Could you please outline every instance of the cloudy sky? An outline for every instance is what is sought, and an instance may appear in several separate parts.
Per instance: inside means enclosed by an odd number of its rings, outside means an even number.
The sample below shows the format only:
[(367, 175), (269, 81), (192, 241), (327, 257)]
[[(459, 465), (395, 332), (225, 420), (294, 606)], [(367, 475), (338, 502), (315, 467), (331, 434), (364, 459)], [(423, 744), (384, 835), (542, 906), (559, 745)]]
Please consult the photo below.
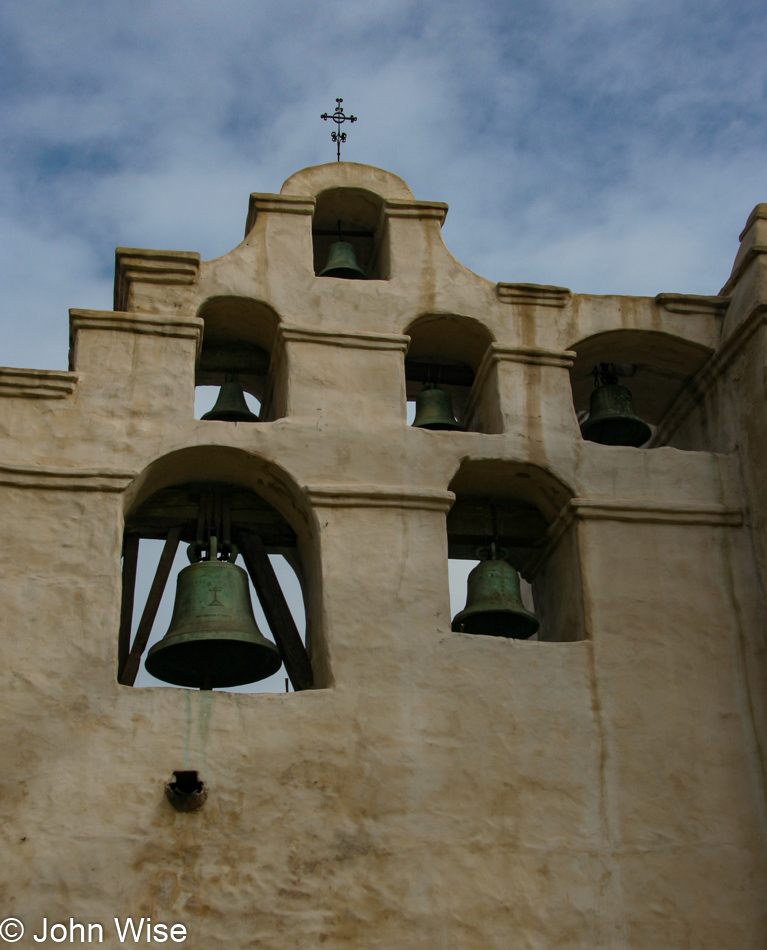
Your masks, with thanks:
[(298, 2), (263, 0), (152, 0), (109, 2), (90, 0), (0, 2), (0, 72), (3, 139), (0, 148), (0, 364), (65, 368), (68, 307), (111, 308), (115, 245), (196, 250), (206, 259), (226, 252), (241, 240), (249, 191), (278, 191), (284, 179), (301, 167), (335, 159), (329, 125), (318, 118), (340, 96), (359, 120), (349, 131), (346, 159), (387, 167), (407, 180), (418, 198), (448, 201), (451, 208), (443, 235), (454, 254), (488, 279), (562, 284), (581, 292), (654, 294), (662, 290), (716, 294), (728, 275), (740, 231), (753, 204), (767, 199), (765, 97), (767, 6), (762, 0), (443, 0), (435, 4), (404, 0)]

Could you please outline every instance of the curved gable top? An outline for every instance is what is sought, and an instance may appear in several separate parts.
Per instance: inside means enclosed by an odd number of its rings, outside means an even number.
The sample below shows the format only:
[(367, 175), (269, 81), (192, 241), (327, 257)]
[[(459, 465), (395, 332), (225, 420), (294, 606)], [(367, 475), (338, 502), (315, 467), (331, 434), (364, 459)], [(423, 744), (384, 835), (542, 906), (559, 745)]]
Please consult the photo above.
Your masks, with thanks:
[(373, 166), (347, 162), (335, 162), (302, 169), (288, 178), (282, 186), (280, 195), (317, 196), (320, 192), (335, 188), (358, 188), (367, 190), (379, 195), (385, 199), (414, 199), (414, 195), (409, 187), (402, 179), (390, 172)]

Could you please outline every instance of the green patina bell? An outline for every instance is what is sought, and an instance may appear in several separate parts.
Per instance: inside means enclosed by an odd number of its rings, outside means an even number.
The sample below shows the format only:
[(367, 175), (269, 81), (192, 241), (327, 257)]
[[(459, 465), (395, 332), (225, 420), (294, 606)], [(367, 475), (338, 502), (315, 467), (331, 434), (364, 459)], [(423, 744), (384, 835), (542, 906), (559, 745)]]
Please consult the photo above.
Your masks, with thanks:
[(505, 560), (493, 558), (482, 562), (473, 569), (468, 578), (466, 607), (452, 620), (452, 630), (457, 632), (518, 639), (527, 639), (538, 631), (539, 623), (535, 616), (525, 608), (521, 600), (519, 575)]
[(250, 411), (245, 400), (244, 393), (235, 375), (227, 373), (224, 383), (221, 388), (214, 407), (200, 418), (204, 420), (235, 422), (259, 422), (258, 416)]
[(649, 425), (634, 413), (631, 392), (625, 387), (615, 383), (600, 386), (591, 392), (590, 407), (588, 418), (580, 425), (583, 439), (607, 445), (641, 446), (651, 437), (652, 431)]
[(339, 240), (330, 246), (327, 264), (318, 276), (351, 279), (367, 279), (365, 273), (358, 265), (353, 245), (343, 240)]
[(416, 412), (412, 426), (434, 430), (445, 430), (464, 431), (464, 427), (457, 422), (453, 413), (451, 397), (445, 390), (436, 385), (426, 383), (416, 399)]
[(259, 681), (278, 671), (282, 662), (277, 646), (262, 636), (256, 624), (251, 604), (247, 572), (227, 561), (215, 560), (215, 547), (212, 559), (191, 564), (178, 574), (176, 598), (170, 627), (164, 638), (152, 647), (147, 656), (145, 664), (147, 671), (157, 678), (178, 686), (205, 689), (232, 687)]

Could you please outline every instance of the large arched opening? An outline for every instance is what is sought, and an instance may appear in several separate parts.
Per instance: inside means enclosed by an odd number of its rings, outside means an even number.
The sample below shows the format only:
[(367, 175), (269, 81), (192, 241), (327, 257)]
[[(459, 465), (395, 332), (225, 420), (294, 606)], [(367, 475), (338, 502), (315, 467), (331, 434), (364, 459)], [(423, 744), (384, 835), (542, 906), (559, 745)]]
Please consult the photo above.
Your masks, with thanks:
[(575, 493), (554, 474), (534, 464), (507, 460), (464, 458), (448, 487), (455, 493), (456, 501), (447, 516), (448, 564), (452, 618), (466, 605), (467, 577), (480, 561), (488, 558), (492, 544), (495, 553), (522, 576), (521, 590), (524, 606), (536, 616), (541, 627), (532, 639), (544, 641), (573, 641), (585, 638), (580, 568), (574, 531), (552, 532), (552, 527)]
[(211, 558), (211, 537), (216, 537), (214, 555), (246, 570), (250, 580), (250, 594), (260, 632), (276, 643), (284, 666), (272, 681), (239, 685), (239, 691), (282, 691), (286, 687), (300, 690), (327, 683), (328, 674), (320, 623), (320, 574), (316, 524), (311, 509), (293, 479), (275, 463), (238, 449), (209, 445), (179, 450), (154, 461), (139, 475), (125, 494), (124, 519), (122, 604), (118, 646), (118, 680), (125, 685), (162, 685), (150, 679), (145, 667), (146, 656), (167, 630), (178, 575), (190, 560)]
[(203, 342), (196, 372), (195, 416), (199, 418), (211, 409), (226, 378), (234, 375), (244, 391), (248, 408), (263, 421), (273, 418), (271, 407), (272, 400), (269, 390), (269, 370), (279, 318), (274, 309), (257, 299), (235, 296), (218, 296), (207, 299), (196, 314), (204, 320)]
[(449, 394), (456, 420), (466, 429), (482, 431), (481, 400), (491, 398), (490, 393), (476, 393), (474, 384), (484, 356), (494, 339), (487, 327), (476, 318), (450, 313), (434, 313), (420, 315), (404, 330), (411, 338), (405, 362), (406, 394), (408, 405), (408, 422), (412, 423), (415, 412), (415, 401), (424, 386), (436, 385)]

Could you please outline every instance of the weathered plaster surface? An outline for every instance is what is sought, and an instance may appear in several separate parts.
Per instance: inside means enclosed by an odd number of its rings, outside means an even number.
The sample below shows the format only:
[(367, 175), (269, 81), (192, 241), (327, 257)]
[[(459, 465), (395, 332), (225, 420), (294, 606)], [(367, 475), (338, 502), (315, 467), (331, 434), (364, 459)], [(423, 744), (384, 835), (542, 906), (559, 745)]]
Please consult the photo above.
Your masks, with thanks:
[[(6, 913), (33, 920), (105, 920), (129, 914), (186, 923), (192, 947), (537, 948), (636, 950), (764, 947), (767, 870), (764, 592), (767, 580), (764, 325), (754, 308), (767, 303), (762, 250), (744, 252), (723, 304), (708, 298), (602, 298), (486, 281), (456, 261), (441, 242), (445, 206), (415, 200), (405, 183), (385, 171), (343, 163), (299, 171), (277, 196), (254, 196), (246, 239), (222, 259), (125, 251), (119, 270), (119, 312), (73, 311), (71, 373), (0, 370), (0, 591), (2, 595), (0, 834), (4, 846), (0, 893)], [(209, 478), (249, 485), (284, 513), (299, 537), (318, 688), (288, 696), (123, 687), (116, 680), (123, 519), (138, 502), (163, 486)], [(545, 545), (530, 554), (529, 570), (551, 640), (521, 643), (450, 632), (445, 520), (453, 478), (467, 459), (495, 464), (490, 493), (535, 501), (551, 525)], [(405, 422), (405, 333), (419, 317), (439, 314), (479, 321), (490, 340), (466, 408), (478, 431), (447, 433), (412, 429)], [(657, 420), (656, 449), (610, 448), (581, 441), (573, 398), (580, 358), (614, 359), (591, 340), (599, 333), (620, 344), (620, 360), (644, 362), (634, 390), (637, 404), (661, 382), (672, 405)], [(265, 423), (240, 426), (193, 419), (195, 366), (217, 298), (227, 298), (226, 326), (272, 350)], [(339, 186), (366, 189), (383, 199), (380, 232), (390, 279), (352, 282), (313, 276), (311, 213), (318, 194)], [(197, 768), (210, 789), (200, 812), (177, 814), (162, 794), (172, 770)]]

